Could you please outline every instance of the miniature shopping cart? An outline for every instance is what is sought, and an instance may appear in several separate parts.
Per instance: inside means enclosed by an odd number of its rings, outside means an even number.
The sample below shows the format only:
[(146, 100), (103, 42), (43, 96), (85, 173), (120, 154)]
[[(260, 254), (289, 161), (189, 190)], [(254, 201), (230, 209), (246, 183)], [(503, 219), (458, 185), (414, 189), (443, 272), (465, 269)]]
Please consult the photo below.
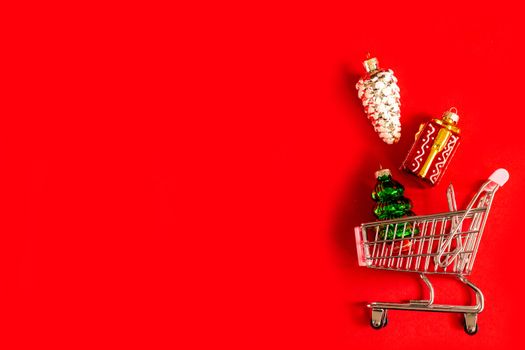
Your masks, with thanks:
[[(387, 310), (402, 310), (464, 313), (464, 330), (471, 335), (478, 331), (477, 316), (484, 308), (484, 298), (481, 290), (465, 278), (471, 273), (485, 225), (495, 193), (510, 178), (506, 169), (497, 169), (480, 188), (465, 210), (458, 210), (452, 185), (448, 186), (447, 197), (450, 212), (431, 215), (409, 217), (362, 224), (355, 228), (355, 232), (359, 265), (377, 269), (412, 272), (418, 273), (429, 289), (429, 300), (413, 300), (403, 303), (373, 302), (367, 306), (372, 309), (371, 326), (377, 330), (387, 325)], [(434, 304), (434, 289), (426, 274), (439, 274), (454, 275), (474, 291), (476, 296), (476, 305), (471, 306)]]

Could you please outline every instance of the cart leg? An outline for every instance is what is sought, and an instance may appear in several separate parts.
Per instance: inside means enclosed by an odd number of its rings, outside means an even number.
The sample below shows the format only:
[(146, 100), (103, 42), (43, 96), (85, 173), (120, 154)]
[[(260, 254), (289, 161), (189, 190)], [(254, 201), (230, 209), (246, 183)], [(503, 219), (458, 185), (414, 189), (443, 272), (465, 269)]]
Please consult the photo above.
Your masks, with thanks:
[(427, 300), (410, 300), (410, 304), (417, 305), (422, 305), (429, 306), (433, 304), (434, 300), (434, 289), (431, 283), (424, 273), (419, 273), (420, 277), (425, 283), (428, 288), (429, 292), (429, 299)]
[(477, 319), (477, 313), (465, 313), (464, 316), (464, 328), (466, 333), (470, 335), (472, 335), (476, 334), (478, 330)]
[(372, 313), (371, 326), (375, 329), (379, 329), (386, 326), (388, 322), (387, 315), (387, 310), (383, 309), (378, 309), (374, 308), (372, 309)]
[(478, 332), (477, 315), (483, 310), (484, 306), (484, 297), (480, 289), (471, 282), (466, 279), (466, 278), (462, 276), (458, 276), (459, 279), (468, 286), (475, 292), (476, 298), (476, 305), (473, 312), (464, 313), (464, 329), (467, 334), (472, 335), (476, 334)]
[(476, 304), (474, 312), (479, 313), (483, 311), (484, 307), (484, 298), (483, 294), (480, 289), (471, 282), (469, 281), (464, 277), (460, 275), (456, 276), (474, 291), (476, 296)]

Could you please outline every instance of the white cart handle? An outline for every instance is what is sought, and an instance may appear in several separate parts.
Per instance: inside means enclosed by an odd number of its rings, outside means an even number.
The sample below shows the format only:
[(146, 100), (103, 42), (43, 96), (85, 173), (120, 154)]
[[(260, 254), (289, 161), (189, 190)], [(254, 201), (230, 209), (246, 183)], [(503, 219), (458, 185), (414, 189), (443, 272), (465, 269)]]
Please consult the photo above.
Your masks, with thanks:
[(489, 179), (497, 184), (501, 187), (508, 181), (509, 177), (509, 172), (505, 169), (501, 168), (494, 171), (494, 172), (489, 178)]

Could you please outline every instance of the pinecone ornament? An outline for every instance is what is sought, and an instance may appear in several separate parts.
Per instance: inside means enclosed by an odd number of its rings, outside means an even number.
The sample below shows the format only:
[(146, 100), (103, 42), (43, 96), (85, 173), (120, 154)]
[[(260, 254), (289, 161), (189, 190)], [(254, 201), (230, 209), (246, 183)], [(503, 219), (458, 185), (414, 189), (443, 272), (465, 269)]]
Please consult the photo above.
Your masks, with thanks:
[(368, 75), (360, 79), (356, 85), (358, 91), (358, 95), (361, 100), (368, 118), (369, 119), (382, 140), (388, 144), (392, 144), (399, 141), (401, 134), (400, 111), (400, 96), (396, 78), (392, 70), (379, 69), (377, 58), (370, 58), (363, 63)]

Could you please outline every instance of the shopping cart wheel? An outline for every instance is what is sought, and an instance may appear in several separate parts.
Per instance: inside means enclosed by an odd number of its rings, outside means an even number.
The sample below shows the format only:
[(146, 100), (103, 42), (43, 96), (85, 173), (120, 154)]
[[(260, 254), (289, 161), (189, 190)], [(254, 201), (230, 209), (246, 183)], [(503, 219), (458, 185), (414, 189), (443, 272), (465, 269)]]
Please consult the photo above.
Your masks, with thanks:
[(465, 313), (464, 316), (464, 328), (465, 332), (469, 335), (474, 335), (478, 332), (477, 315), (478, 314), (469, 313)]
[(373, 329), (380, 329), (384, 327), (388, 324), (387, 311), (383, 309), (372, 309), (372, 318), (370, 323)]

